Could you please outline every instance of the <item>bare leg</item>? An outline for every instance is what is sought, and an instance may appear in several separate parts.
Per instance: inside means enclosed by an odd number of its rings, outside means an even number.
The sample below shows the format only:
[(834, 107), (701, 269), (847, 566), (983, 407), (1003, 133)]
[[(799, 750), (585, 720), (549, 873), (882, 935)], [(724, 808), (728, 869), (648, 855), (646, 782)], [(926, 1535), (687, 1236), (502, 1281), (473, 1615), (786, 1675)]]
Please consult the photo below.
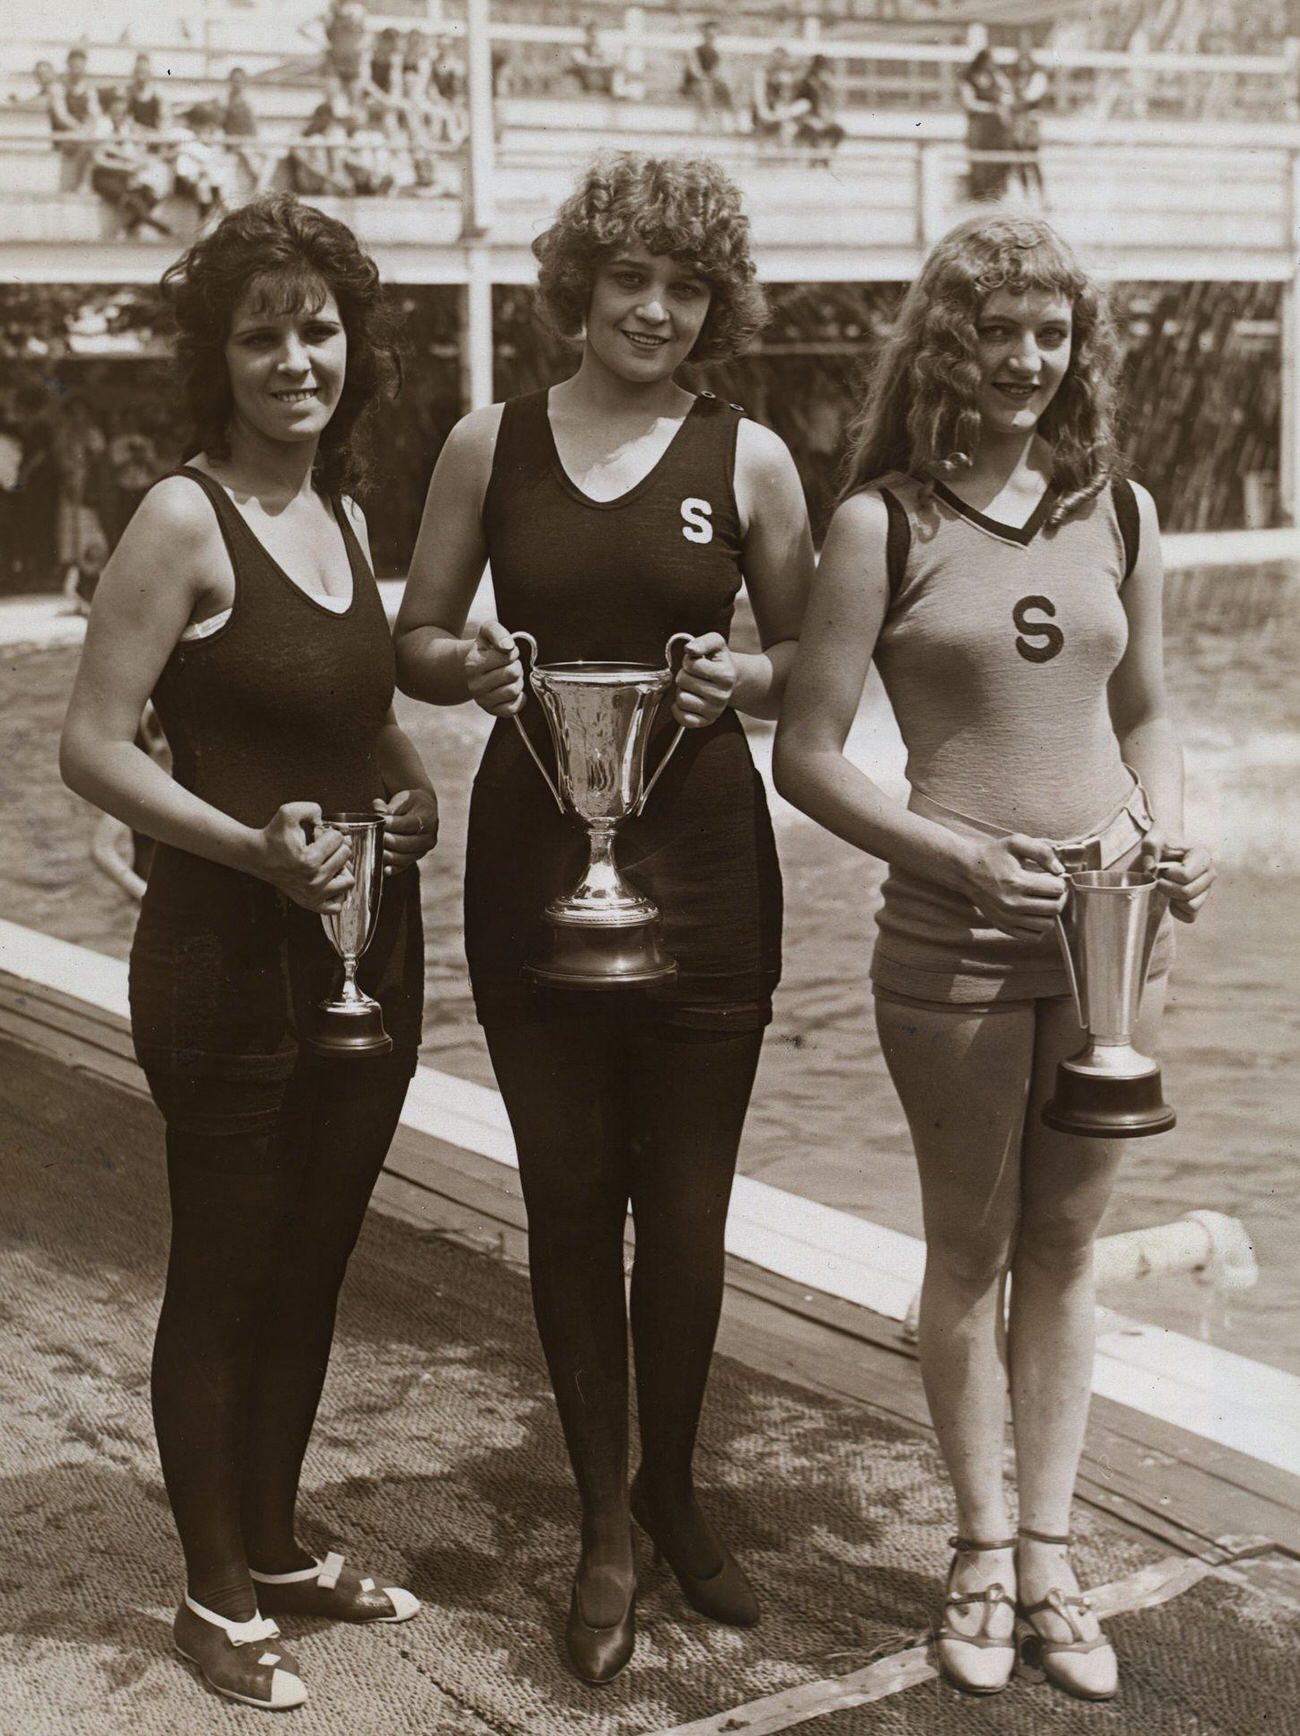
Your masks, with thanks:
[[(921, 1183), (927, 1252), (920, 1321), (920, 1357), (927, 1400), (956, 1498), (959, 1535), (980, 1542), (1007, 1537), (1009, 1524), (1003, 1478), (1006, 1388), (1001, 1321), (1003, 1286), (1019, 1213), (1021, 1139), (1033, 1056), (1034, 1022), (1030, 1008), (1004, 1013), (964, 1013), (959, 1008), (925, 1009), (879, 999), (875, 1005), (882, 1049), (912, 1132)], [(998, 1582), (1010, 1591), (1015, 1579), (1009, 1551), (960, 1555), (954, 1571), (953, 1590), (971, 1593)], [(987, 1632), (1000, 1639), (1011, 1633), (1011, 1612), (1002, 1605), (990, 1614)], [(952, 1615), (958, 1631), (977, 1631), (985, 1613), (977, 1607)]]
[[(1071, 1504), (1088, 1412), (1094, 1349), (1095, 1305), (1093, 1245), (1127, 1142), (1086, 1139), (1057, 1132), (1043, 1125), (1039, 1111), (1052, 1092), (1058, 1060), (1078, 1049), (1082, 1037), (1071, 1003), (1063, 1000), (1039, 1003), (1031, 1098), (1024, 1136), (1021, 1224), (1012, 1271), (1010, 1338), (1011, 1387), (1022, 1524), (1061, 1537), (1069, 1532)], [(1035, 1603), (1054, 1587), (1071, 1594), (1079, 1589), (1067, 1557), (1060, 1547), (1024, 1540), (1019, 1553), (1021, 1598)], [(1151, 1043), (1163, 1006), (1166, 980), (1149, 986), (1136, 1043)], [(1071, 1638), (1066, 1625), (1049, 1614), (1039, 1620), (1048, 1637)], [(1094, 1618), (1084, 1619), (1088, 1638), (1097, 1631)]]

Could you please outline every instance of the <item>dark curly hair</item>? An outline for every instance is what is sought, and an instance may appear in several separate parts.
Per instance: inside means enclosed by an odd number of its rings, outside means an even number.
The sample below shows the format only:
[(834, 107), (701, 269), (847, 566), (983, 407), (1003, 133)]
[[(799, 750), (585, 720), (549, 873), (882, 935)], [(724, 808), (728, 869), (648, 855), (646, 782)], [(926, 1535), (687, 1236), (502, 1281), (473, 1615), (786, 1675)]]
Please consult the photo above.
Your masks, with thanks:
[(657, 158), (632, 152), (603, 154), (590, 164), (574, 193), (560, 206), (552, 225), (531, 244), (539, 265), (539, 295), (547, 319), (561, 336), (576, 339), (585, 324), (597, 270), (619, 247), (636, 240), (654, 255), (666, 255), (686, 262), (711, 288), (710, 306), (690, 357), (696, 363), (723, 360), (742, 352), (767, 319), (767, 307), (749, 250), (749, 222), (742, 212), (740, 190), (718, 165), (707, 159)]
[(1036, 292), (1060, 295), (1072, 308), (1072, 343), (1068, 368), (1038, 427), (1053, 453), (1053, 480), (1058, 493), (1048, 523), (1059, 524), (1102, 490), (1119, 470), (1114, 431), (1114, 388), (1120, 353), (1105, 298), (1054, 230), (1039, 218), (982, 214), (958, 225), (935, 245), (903, 301), (891, 333), (878, 354), (864, 389), (862, 408), (851, 424), (842, 500), (889, 471), (903, 471), (928, 480), (950, 477), (971, 465), (981, 437), (976, 321), (988, 295), (1002, 288), (1016, 295)]
[(346, 378), (338, 403), (322, 435), (314, 469), (316, 485), (327, 494), (354, 494), (364, 488), (368, 471), (368, 433), (380, 401), (395, 395), (401, 383), (401, 363), (390, 315), (383, 302), (378, 270), (346, 225), (285, 193), (256, 198), (226, 216), (212, 231), (198, 240), (161, 278), (161, 291), (172, 320), (177, 375), (191, 416), (194, 443), (213, 460), (227, 459), (233, 404), (224, 352), (235, 308), (247, 291), (270, 317), (301, 308), (315, 312), (328, 294), (334, 297), (347, 338)]

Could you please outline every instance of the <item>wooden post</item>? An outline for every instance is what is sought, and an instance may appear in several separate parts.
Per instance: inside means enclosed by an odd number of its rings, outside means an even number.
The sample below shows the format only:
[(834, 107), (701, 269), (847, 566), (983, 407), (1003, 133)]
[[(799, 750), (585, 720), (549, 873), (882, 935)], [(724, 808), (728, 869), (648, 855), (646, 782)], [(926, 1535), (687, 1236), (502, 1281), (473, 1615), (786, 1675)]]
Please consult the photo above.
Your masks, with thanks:
[(1278, 496), (1282, 514), (1293, 525), (1300, 524), (1300, 154), (1293, 154), (1290, 163), (1290, 192), (1289, 235), (1292, 269), (1282, 288), (1281, 327), (1280, 437)]
[(482, 236), (490, 230), (494, 221), (494, 123), (489, 22), (489, 0), (466, 0), (468, 106), (469, 110), (469, 135), (467, 149), (467, 183), (464, 202), (464, 233), (468, 236)]
[(494, 359), (492, 300), (492, 264), (490, 248), (480, 242), (466, 247), (467, 282), (464, 291), (461, 342), (461, 386), (462, 410), (478, 408), (494, 401), (493, 365)]

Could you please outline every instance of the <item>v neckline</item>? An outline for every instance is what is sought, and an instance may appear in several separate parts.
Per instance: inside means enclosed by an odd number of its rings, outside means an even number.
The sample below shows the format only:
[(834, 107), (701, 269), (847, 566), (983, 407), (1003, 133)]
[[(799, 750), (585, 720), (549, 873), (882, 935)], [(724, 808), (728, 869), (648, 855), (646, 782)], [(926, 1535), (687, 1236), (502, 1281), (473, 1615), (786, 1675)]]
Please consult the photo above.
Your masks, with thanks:
[(1002, 540), (1012, 542), (1023, 547), (1031, 543), (1042, 527), (1057, 496), (1055, 485), (1050, 480), (1028, 518), (1022, 526), (1015, 526), (996, 519), (980, 511), (962, 498), (943, 482), (936, 480), (933, 485), (935, 493), (958, 514), (977, 527)]
[(188, 465), (183, 467), (196, 475), (204, 477), (220, 490), (255, 545), (277, 574), (314, 609), (332, 619), (343, 619), (352, 612), (358, 596), (357, 567), (353, 552), (351, 527), (347, 523), (338, 496), (329, 497), (332, 512), (340, 533), (351, 581), (351, 591), (345, 609), (332, 608), (319, 600), (319, 595), (330, 596), (328, 592), (316, 593), (309, 591), (290, 575), (257, 534), (225, 485), (207, 473)]
[(653, 482), (689, 423), (696, 414), (703, 399), (698, 393), (662, 452), (644, 476), (623, 493), (608, 500), (599, 500), (587, 494), (574, 480), (565, 467), (560, 455), (549, 413), (550, 388), (545, 388), (542, 394), (542, 416), (554, 469), (565, 490), (582, 505), (598, 511), (621, 507), (636, 499)]

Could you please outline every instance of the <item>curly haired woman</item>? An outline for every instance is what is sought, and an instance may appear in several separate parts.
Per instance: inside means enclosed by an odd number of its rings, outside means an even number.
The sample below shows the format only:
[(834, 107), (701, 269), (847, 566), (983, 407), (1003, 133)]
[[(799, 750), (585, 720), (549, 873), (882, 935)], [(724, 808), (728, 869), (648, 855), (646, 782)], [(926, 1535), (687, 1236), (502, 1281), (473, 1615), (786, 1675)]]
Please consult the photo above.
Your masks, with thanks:
[[(542, 304), (557, 330), (582, 344), (576, 373), (548, 389), (474, 412), (453, 429), (436, 466), (398, 627), (399, 677), (405, 690), (438, 704), (475, 701), (497, 719), (471, 800), (465, 913), (471, 984), (518, 1147), (536, 1316), (582, 1504), (581, 1550), (566, 1631), (568, 1655), (579, 1676), (607, 1682), (630, 1658), (634, 1644), (635, 1558), (629, 1529), (627, 1316), (622, 1255), (629, 1200), (637, 1224), (631, 1302), (642, 1457), (630, 1495), (630, 1515), (654, 1538), (695, 1608), (721, 1622), (748, 1625), (759, 1615), (752, 1589), (697, 1499), (691, 1470), (723, 1288), (723, 1230), (742, 1126), (779, 970), (781, 887), (767, 805), (736, 712), (774, 716), (794, 650), (812, 554), (801, 488), (781, 440), (712, 395), (693, 395), (674, 380), (682, 363), (733, 356), (756, 333), (764, 312), (736, 187), (710, 162), (661, 161), (628, 154), (597, 162), (536, 244)], [(676, 980), (650, 988), (532, 988), (521, 974), (541, 945), (546, 901), (572, 886), (584, 854), (581, 832), (559, 813), (522, 745), (511, 716), (519, 712), (540, 752), (549, 753), (535, 699), (525, 703), (521, 656), (497, 620), (465, 636), (465, 616), (489, 558), (498, 610), (511, 628), (535, 635), (543, 659), (662, 662), (666, 639), (679, 630), (691, 633), (677, 680), (672, 716), (687, 731), (643, 815), (620, 831), (621, 866), (660, 908), (666, 948), (677, 960)], [(734, 653), (727, 642), (737, 592), (747, 586), (763, 649)], [(667, 720), (650, 745), (650, 764), (662, 754)]]
[[(1116, 1176), (1122, 1145), (1053, 1132), (1039, 1118), (1058, 1063), (1080, 1040), (1054, 930), (1068, 867), (1153, 865), (1176, 918), (1193, 919), (1214, 879), (1207, 853), (1183, 842), (1181, 751), (1163, 691), (1160, 536), (1151, 497), (1118, 476), (1110, 420), (1118, 352), (1098, 291), (1045, 223), (984, 217), (961, 224), (932, 250), (882, 352), (855, 428), (848, 478), (826, 545), (777, 743), (776, 773), (781, 791), (834, 833), (890, 863), (872, 968), (880, 1043), (911, 1128), (920, 1175), (927, 1249), (919, 1341), (926, 1394), (956, 1498), (957, 1533), (938, 1643), (943, 1670), (960, 1687), (987, 1694), (1006, 1686), (1014, 1664), (1017, 1605), (1049, 1678), (1072, 1694), (1099, 1700), (1116, 1692), (1116, 1656), (1081, 1595), (1068, 1555), (1071, 1500), (1086, 1419), (1093, 1351), (1092, 1242)], [(909, 803), (891, 801), (843, 752), (873, 655), (908, 749)], [(1019, 1539), (1010, 1536), (1003, 1477), (1007, 1369), (1019, 1479)], [(1167, 922), (1156, 948), (1142, 1016), (1147, 1027), (1160, 1016), (1171, 955)]]
[[(194, 245), (162, 280), (176, 322), (179, 371), (193, 417), (195, 458), (148, 491), (98, 586), (62, 743), (62, 774), (77, 792), (158, 843), (130, 958), (134, 1047), (165, 1121), (173, 1239), (153, 1361), (153, 1406), (163, 1474), (185, 1557), (188, 1585), (173, 1628), (177, 1647), (221, 1694), (267, 1709), (301, 1704), (307, 1692), (270, 1616), (292, 1614), (355, 1622), (407, 1620), (420, 1604), (330, 1552), (320, 1559), (299, 1546), (294, 1524), (299, 1475), (329, 1359), (338, 1291), (416, 1062), (423, 984), (418, 875), (408, 869), (435, 842), (438, 806), (417, 752), (393, 719), (394, 650), (366, 549), (366, 521), (350, 496), (365, 480), (366, 432), (399, 373), (374, 265), (345, 226), (284, 195), (250, 202)], [(330, 994), (337, 964), (319, 916), (337, 910), (351, 880), (347, 845), (321, 814), (372, 809), (384, 812), (386, 883), (374, 939), (360, 967), (364, 986), (380, 1001), (393, 1052), (339, 1062), (314, 1056), (298, 1040), (313, 1004)], [(135, 732), (150, 697), (173, 750), (174, 780), (139, 745)]]

